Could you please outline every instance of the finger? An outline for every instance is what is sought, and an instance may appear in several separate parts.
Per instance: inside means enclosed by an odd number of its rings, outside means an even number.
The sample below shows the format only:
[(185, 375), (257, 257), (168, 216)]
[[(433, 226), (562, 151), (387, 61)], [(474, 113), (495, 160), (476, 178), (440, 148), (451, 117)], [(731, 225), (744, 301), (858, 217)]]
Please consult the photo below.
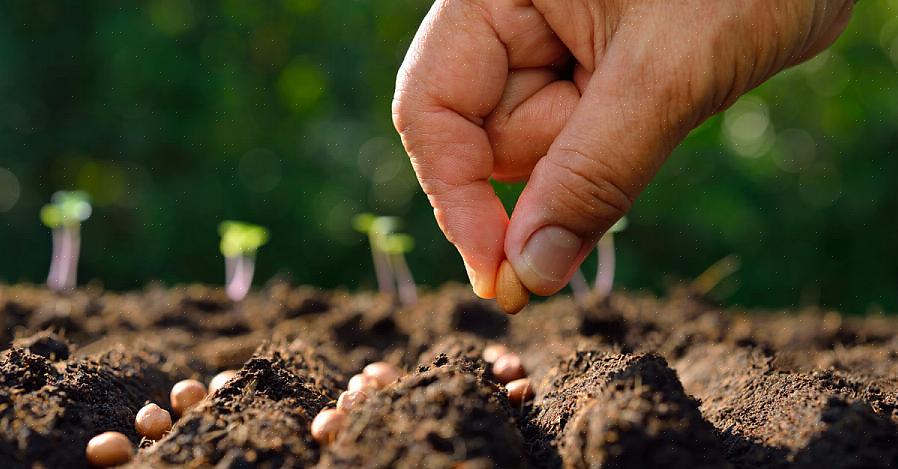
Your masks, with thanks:
[(493, 165), (492, 151), (485, 132), (479, 125), (500, 100), (507, 75), (507, 55), (487, 17), (487, 13), (472, 2), (443, 1), (435, 3), (419, 29), (399, 73), (393, 105), (394, 123), (401, 136), (421, 185), (434, 209), (436, 220), (449, 241), (455, 245), (464, 260), (473, 288), (478, 295), (489, 298), (495, 295), (495, 274), (503, 257), (502, 244), (508, 217), (488, 181)]
[[(595, 72), (574, 112), (545, 157), (536, 164), (527, 185), (517, 203), (506, 236), (505, 253), (524, 284), (536, 294), (550, 295), (562, 288), (602, 234), (629, 209), (637, 195), (656, 172), (672, 148), (690, 127), (688, 106), (679, 108), (671, 107), (673, 93), (667, 82), (649, 82), (633, 78), (650, 76), (643, 64), (652, 64), (622, 55), (608, 56)], [(640, 55), (632, 45), (627, 48), (627, 54)]]
[(563, 127), (580, 98), (580, 94), (573, 82), (560, 80), (556, 72), (548, 68), (533, 68), (512, 71), (509, 75), (504, 93), (497, 107), (487, 119), (484, 126), (492, 146), (494, 165), (492, 176), (495, 180), (510, 181), (526, 179), (539, 158), (545, 155), (549, 147)]

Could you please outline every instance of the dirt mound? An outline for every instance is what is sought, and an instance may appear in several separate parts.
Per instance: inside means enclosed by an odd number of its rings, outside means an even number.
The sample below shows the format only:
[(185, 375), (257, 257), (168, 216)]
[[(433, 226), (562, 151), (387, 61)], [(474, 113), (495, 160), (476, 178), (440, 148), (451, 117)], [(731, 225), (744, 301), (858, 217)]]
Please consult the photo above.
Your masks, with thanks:
[[(565, 297), (531, 305), (517, 317), (503, 316), (492, 302), (475, 299), (464, 287), (450, 286), (422, 296), (414, 308), (398, 308), (390, 299), (371, 293), (352, 294), (274, 283), (235, 305), (218, 289), (198, 285), (168, 289), (152, 286), (141, 292), (111, 293), (92, 288), (59, 295), (34, 286), (0, 286), (0, 467), (85, 467), (84, 451), (88, 438), (105, 431), (120, 431), (140, 447), (132, 467), (200, 466), (233, 467), (606, 467), (898, 467), (898, 319), (882, 316), (859, 318), (808, 309), (792, 315), (724, 311), (679, 290), (663, 301), (647, 296), (615, 295), (609, 302), (579, 304)], [(322, 447), (311, 438), (310, 423), (318, 412), (333, 405), (351, 376), (376, 359), (396, 364), (406, 375), (353, 409), (347, 426), (330, 446)], [(205, 381), (223, 369), (238, 369), (235, 379), (178, 418), (170, 433), (159, 442), (141, 441), (133, 427), (135, 413), (148, 401), (171, 411), (168, 394), (174, 382), (191, 377)], [(490, 344), (501, 344), (520, 354), (537, 396), (531, 401), (512, 407), (505, 387), (497, 383), (480, 354)]]

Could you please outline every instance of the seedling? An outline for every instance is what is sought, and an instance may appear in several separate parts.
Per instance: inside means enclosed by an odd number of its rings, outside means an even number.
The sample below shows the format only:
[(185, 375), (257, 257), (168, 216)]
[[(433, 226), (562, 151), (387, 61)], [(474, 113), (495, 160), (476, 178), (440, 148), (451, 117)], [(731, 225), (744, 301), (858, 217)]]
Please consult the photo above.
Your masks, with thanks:
[(73, 289), (77, 282), (77, 270), (80, 251), (80, 229), (81, 223), (89, 218), (92, 212), (88, 194), (82, 191), (60, 191), (53, 194), (51, 202), (41, 209), (40, 216), (42, 223), (52, 230), (53, 254), (47, 280), (47, 287), (55, 291), (61, 291)]
[(703, 272), (694, 280), (690, 286), (692, 291), (701, 296), (706, 296), (720, 284), (724, 280), (738, 271), (741, 266), (741, 259), (735, 255), (729, 255), (719, 260), (713, 264)]
[(226, 294), (234, 301), (241, 301), (248, 293), (252, 284), (254, 274), (256, 253), (259, 247), (267, 243), (269, 239), (269, 231), (261, 226), (235, 221), (224, 221), (219, 226), (219, 232), (221, 236), (220, 250), (225, 258), (226, 274)]
[(397, 232), (400, 226), (400, 220), (395, 217), (378, 216), (366, 213), (355, 216), (353, 223), (355, 229), (368, 235), (370, 248), (379, 290), (383, 294), (391, 296), (398, 294), (398, 298), (401, 304), (408, 305), (417, 302), (417, 288), (405, 258), (405, 254), (411, 251), (415, 245), (412, 236)]
[[(614, 242), (614, 234), (624, 230), (628, 223), (626, 216), (611, 227), (599, 241), (597, 245), (598, 255), (597, 273), (593, 290), (598, 300), (603, 300), (609, 296), (612, 290), (614, 281), (616, 260)], [(578, 269), (569, 283), (575, 298), (582, 301), (589, 296), (590, 290), (583, 272)]]

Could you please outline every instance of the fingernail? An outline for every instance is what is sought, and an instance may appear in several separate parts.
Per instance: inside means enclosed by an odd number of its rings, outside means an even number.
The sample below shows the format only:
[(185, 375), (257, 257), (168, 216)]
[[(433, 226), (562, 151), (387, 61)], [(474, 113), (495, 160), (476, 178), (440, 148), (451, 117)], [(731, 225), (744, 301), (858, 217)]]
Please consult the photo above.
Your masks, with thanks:
[(522, 258), (532, 272), (545, 281), (556, 282), (563, 280), (571, 268), (575, 258), (581, 249), (582, 243), (579, 237), (573, 233), (563, 228), (555, 226), (548, 226), (540, 229), (534, 233), (526, 244), (521, 254)]

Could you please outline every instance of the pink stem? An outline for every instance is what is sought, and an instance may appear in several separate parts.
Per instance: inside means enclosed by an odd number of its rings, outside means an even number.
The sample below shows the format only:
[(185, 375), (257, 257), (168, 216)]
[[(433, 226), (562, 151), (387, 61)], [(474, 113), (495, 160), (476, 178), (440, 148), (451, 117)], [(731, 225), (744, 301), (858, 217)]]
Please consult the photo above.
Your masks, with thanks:
[(232, 270), (232, 275), (226, 286), (226, 292), (229, 298), (233, 301), (240, 301), (244, 299), (248, 293), (251, 287), (254, 274), (254, 256), (244, 255), (235, 258)]
[(569, 283), (569, 285), (573, 293), (574, 298), (579, 301), (583, 301), (588, 297), (589, 291), (588, 283), (584, 275), (580, 269), (577, 269), (574, 274)]
[(51, 262), (47, 279), (47, 284), (48, 288), (54, 291), (59, 291), (63, 289), (61, 265), (61, 253), (63, 234), (61, 229), (57, 228), (52, 230), (52, 255)]
[(395, 289), (393, 285), (393, 275), (389, 257), (377, 247), (378, 245), (375, 238), (376, 234), (370, 235), (370, 246), (379, 290), (382, 294), (391, 295), (395, 294)]

